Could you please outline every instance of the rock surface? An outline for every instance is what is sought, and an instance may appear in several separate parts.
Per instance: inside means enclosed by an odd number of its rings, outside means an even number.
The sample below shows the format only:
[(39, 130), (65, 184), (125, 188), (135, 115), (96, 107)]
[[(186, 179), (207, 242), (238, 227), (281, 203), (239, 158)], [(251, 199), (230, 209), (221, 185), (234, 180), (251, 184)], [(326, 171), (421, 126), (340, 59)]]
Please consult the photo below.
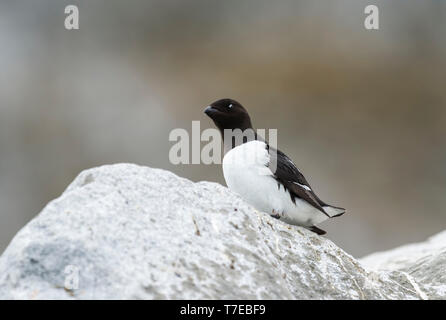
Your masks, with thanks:
[(389, 251), (376, 253), (372, 254), (360, 259), (361, 263), (369, 269), (374, 270), (378, 272), (383, 271), (395, 270), (403, 273), (411, 277), (418, 286), (418, 291), (423, 293), (424, 298), (429, 299), (446, 299), (446, 230), (426, 240), (426, 242), (406, 245)]
[[(428, 250), (420, 249), (406, 260), (404, 250), (388, 256), (379, 255), (365, 258), (362, 264), (327, 239), (299, 227), (287, 225), (255, 210), (226, 188), (216, 183), (204, 182), (194, 183), (166, 171), (128, 164), (119, 164), (99, 167), (82, 172), (60, 197), (49, 203), (38, 216), (25, 226), (14, 238), (0, 259), (0, 299), (420, 299), (444, 297), (445, 275), (441, 271), (446, 256), (445, 247), (433, 240), (425, 245)], [(429, 253), (431, 244), (435, 242), (435, 255)]]

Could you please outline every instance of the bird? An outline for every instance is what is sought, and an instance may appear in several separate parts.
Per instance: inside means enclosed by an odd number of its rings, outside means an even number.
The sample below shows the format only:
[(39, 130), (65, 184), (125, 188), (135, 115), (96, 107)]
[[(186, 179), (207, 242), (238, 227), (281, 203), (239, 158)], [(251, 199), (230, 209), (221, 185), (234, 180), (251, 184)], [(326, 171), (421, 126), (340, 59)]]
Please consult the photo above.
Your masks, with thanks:
[(215, 101), (204, 109), (205, 114), (210, 117), (222, 135), (225, 150), (222, 165), (224, 178), (229, 189), (238, 194), (247, 202), (256, 209), (265, 213), (288, 224), (301, 226), (319, 235), (323, 235), (327, 232), (315, 226), (328, 219), (341, 216), (345, 213), (345, 209), (327, 204), (318, 197), (304, 176), (289, 157), (284, 153), (273, 146), (269, 145), (267, 141), (254, 131), (248, 112), (240, 103), (233, 99), (226, 98)]

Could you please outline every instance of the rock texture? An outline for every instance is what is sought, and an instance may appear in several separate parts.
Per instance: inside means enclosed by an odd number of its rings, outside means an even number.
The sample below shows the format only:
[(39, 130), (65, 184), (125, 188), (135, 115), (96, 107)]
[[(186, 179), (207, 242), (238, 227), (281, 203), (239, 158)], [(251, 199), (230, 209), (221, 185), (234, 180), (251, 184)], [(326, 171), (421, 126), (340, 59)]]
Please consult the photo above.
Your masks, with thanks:
[(360, 260), (363, 264), (371, 270), (378, 272), (393, 270), (398, 271), (411, 278), (413, 283), (417, 284), (420, 295), (426, 299), (446, 299), (446, 231), (444, 231), (430, 238), (425, 243), (410, 244), (389, 251), (377, 253), (365, 257)]
[[(0, 299), (254, 299), (419, 299), (444, 297), (445, 277), (441, 270), (445, 257), (445, 247), (438, 243), (434, 256), (422, 250), (407, 259), (384, 258), (380, 255), (364, 259), (364, 266), (380, 261), (376, 268), (365, 269), (363, 265), (326, 238), (318, 236), (300, 227), (290, 226), (257, 211), (221, 185), (208, 182), (194, 183), (166, 171), (128, 164), (117, 164), (83, 171), (61, 196), (48, 204), (41, 213), (18, 233), (0, 259)], [(404, 257), (404, 252), (393, 256)]]

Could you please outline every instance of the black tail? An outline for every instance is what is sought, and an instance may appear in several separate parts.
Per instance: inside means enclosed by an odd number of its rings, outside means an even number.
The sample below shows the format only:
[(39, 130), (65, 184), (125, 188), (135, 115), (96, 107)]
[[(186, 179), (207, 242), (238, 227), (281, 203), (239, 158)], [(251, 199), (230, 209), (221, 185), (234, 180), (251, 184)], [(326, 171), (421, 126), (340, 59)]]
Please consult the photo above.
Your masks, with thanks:
[(319, 235), (323, 235), (326, 234), (326, 231), (323, 230), (315, 226), (310, 226), (312, 227), (307, 227), (307, 229)]

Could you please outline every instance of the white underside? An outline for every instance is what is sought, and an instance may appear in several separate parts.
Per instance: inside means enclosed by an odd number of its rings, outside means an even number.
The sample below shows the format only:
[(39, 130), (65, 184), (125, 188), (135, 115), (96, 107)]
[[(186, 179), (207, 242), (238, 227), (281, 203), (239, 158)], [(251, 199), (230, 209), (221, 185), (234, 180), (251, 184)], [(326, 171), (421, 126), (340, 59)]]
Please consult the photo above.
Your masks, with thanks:
[(297, 198), (292, 202), (289, 192), (279, 185), (270, 169), (266, 166), (269, 162), (269, 155), (264, 142), (258, 141), (252, 141), (236, 147), (231, 150), (224, 156), (222, 165), (224, 177), (228, 187), (233, 191), (239, 194), (247, 202), (253, 206), (258, 210), (273, 215), (280, 215), (280, 219), (288, 223), (305, 226), (311, 226), (320, 223), (328, 218), (325, 214), (321, 212), (306, 202)]

